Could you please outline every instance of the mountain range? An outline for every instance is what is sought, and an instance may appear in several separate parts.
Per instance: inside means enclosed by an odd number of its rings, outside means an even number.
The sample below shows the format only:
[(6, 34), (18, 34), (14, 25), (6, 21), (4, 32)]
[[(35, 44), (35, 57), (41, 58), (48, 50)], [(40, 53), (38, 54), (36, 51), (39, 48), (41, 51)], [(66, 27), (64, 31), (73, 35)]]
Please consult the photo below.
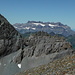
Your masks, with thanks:
[(17, 31), (18, 31), (23, 34), (29, 32), (34, 32), (43, 31), (49, 33), (54, 32), (56, 34), (61, 34), (65, 36), (67, 36), (75, 34), (75, 30), (74, 32), (70, 27), (59, 22), (56, 23), (52, 22), (48, 22), (34, 21), (29, 21), (26, 23), (21, 23), (23, 24), (18, 23), (14, 24), (13, 25)]

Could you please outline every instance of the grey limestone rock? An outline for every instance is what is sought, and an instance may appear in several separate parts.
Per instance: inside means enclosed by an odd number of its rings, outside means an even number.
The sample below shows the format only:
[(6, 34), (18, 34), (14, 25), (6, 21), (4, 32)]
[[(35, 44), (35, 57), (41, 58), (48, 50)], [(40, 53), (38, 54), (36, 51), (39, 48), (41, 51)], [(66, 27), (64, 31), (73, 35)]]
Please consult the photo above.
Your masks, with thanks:
[[(24, 56), (40, 56), (42, 54), (47, 54), (45, 55), (51, 54), (57, 52), (68, 50), (70, 50), (71, 49), (72, 51), (72, 47), (71, 44), (65, 41), (66, 40), (62, 37), (54, 36), (41, 36), (41, 35), (36, 37), (36, 36), (33, 35), (33, 38), (30, 39), (31, 35), (28, 40), (30, 41), (28, 41), (29, 43), (27, 47), (23, 49), (24, 53), (23, 52)], [(32, 46), (31, 47), (31, 45), (32, 45)]]
[[(20, 62), (21, 64), (20, 58), (17, 58), (17, 57), (19, 53), (20, 55), (21, 50), (19, 50), (15, 52), (1, 58), (0, 61), (0, 75), (10, 75), (20, 72), (21, 70), (18, 65), (20, 63), (17, 63), (17, 61)], [(17, 59), (17, 60), (16, 62), (15, 59), (16, 57)]]
[[(18, 63), (20, 63), (18, 62), (23, 60), (23, 58), (28, 57), (39, 57), (45, 55), (50, 55), (55, 53), (59, 53), (58, 54), (56, 57), (57, 59), (66, 55), (71, 54), (72, 54), (73, 51), (72, 48), (71, 44), (66, 41), (65, 40), (63, 37), (53, 36), (44, 36), (44, 33), (41, 37), (41, 35), (38, 36), (32, 35), (32, 37), (30, 36), (27, 41), (28, 42), (28, 46), (25, 47), (21, 52), (15, 59)], [(20, 59), (19, 60), (19, 61), (16, 60)]]
[(21, 71), (24, 71), (38, 66), (46, 64), (52, 61), (53, 59), (57, 54), (58, 53), (53, 53), (55, 54), (48, 55), (44, 55), (37, 57), (32, 56), (34, 57), (24, 57), (21, 63), (22, 66)]
[(16, 64), (12, 62), (12, 63), (6, 65), (6, 66), (3, 71), (2, 75), (15, 75), (15, 74), (20, 72), (20, 70), (17, 65), (18, 64)]
[(22, 66), (21, 71), (24, 71), (35, 67), (39, 67), (38, 66), (47, 64), (55, 60), (63, 57), (72, 53), (69, 53), (72, 51), (66, 50), (66, 51), (56, 52), (48, 55), (44, 55), (44, 54), (40, 56), (36, 57), (35, 56), (29, 57), (24, 57), (21, 63)]
[(23, 44), (23, 40), (21, 34), (20, 36), (20, 32), (19, 34), (18, 32), (7, 20), (7, 19), (0, 14), (0, 57), (3, 56), (7, 55), (20, 49), (21, 47), (22, 49)]

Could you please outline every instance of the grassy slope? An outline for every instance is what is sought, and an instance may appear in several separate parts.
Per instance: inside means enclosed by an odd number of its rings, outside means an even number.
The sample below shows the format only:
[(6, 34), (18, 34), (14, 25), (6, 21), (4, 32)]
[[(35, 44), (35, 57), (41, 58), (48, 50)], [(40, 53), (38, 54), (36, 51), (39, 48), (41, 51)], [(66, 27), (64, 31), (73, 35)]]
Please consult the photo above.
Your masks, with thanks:
[(63, 58), (59, 59), (56, 60), (48, 64), (37, 67), (26, 71), (22, 72), (18, 74), (15, 75), (75, 75), (75, 54), (71, 55), (69, 55)]

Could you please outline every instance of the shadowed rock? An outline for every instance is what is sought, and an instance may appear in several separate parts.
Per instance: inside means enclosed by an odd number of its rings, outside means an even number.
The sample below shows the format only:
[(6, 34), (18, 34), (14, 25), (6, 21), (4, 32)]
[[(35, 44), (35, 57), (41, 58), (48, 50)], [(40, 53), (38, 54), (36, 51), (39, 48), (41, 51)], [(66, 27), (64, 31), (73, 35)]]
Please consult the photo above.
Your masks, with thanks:
[(23, 43), (22, 39), (23, 41), (22, 37), (15, 29), (7, 20), (7, 19), (0, 14), (0, 56), (4, 56), (11, 53), (16, 51), (20, 49), (21, 47), (22, 49), (22, 41)]

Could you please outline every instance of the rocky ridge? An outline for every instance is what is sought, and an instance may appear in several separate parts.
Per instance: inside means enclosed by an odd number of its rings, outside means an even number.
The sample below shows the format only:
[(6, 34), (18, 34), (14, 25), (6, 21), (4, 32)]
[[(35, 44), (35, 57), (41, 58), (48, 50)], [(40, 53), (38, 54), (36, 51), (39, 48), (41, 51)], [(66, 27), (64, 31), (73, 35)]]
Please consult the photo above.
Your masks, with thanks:
[(58, 59), (64, 57), (64, 56), (72, 54), (74, 51), (73, 52), (72, 47), (70, 43), (66, 42), (64, 37), (59, 37), (55, 35), (56, 36), (51, 36), (45, 32), (39, 32), (37, 33), (32, 35), (28, 38), (25, 40), (25, 46), (26, 46), (22, 51), (22, 52), (15, 57), (14, 61), (19, 64), (20, 62), (22, 66), (22, 70), (21, 68), (22, 71), (25, 70), (35, 67), (39, 66), (40, 65), (46, 64), (50, 62), (56, 60), (54, 59)]
[[(50, 36), (48, 33), (45, 32), (37, 32), (36, 34), (30, 35), (30, 37), (27, 40), (25, 40), (25, 45), (27, 45), (27, 47), (23, 50), (26, 51), (24, 54), (24, 56), (28, 56), (29, 57), (29, 56), (34, 56), (35, 55), (35, 56), (39, 56), (44, 53), (44, 54), (47, 54), (47, 55), (51, 53), (54, 53), (54, 52), (59, 52), (64, 50), (70, 50), (72, 48), (71, 44), (65, 41), (65, 38), (64, 37), (60, 37), (55, 35), (55, 36)], [(29, 51), (32, 51), (31, 53), (29, 53)], [(25, 54), (25, 53), (27, 53)], [(30, 55), (30, 54), (32, 54)], [(27, 50), (28, 49), (28, 50)], [(28, 51), (28, 52), (27, 51)], [(28, 53), (29, 53), (29, 54)], [(27, 54), (27, 55), (26, 55)]]

